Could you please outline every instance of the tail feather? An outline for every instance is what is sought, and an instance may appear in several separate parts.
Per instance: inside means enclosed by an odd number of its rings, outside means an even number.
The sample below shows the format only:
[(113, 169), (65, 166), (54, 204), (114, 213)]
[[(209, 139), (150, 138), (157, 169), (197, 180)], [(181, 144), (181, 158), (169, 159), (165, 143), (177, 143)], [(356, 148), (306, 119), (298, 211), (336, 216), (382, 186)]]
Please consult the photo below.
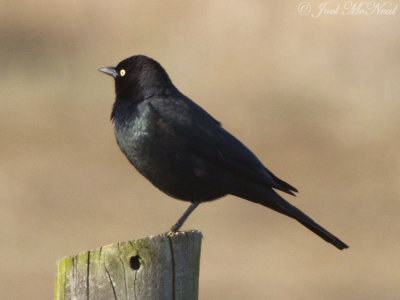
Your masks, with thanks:
[(348, 248), (348, 245), (322, 227), (298, 209), (292, 205), (288, 203), (286, 203), (292, 207), (290, 208), (286, 208), (288, 212), (289, 211), (290, 211), (289, 216), (290, 216), (295, 219), (310, 230), (316, 234), (329, 243), (333, 245), (337, 248), (341, 250)]
[(337, 248), (341, 250), (348, 248), (348, 246), (338, 238), (326, 230), (301, 211), (281, 197), (281, 196), (271, 189), (260, 187), (258, 184), (257, 186), (253, 186), (245, 191), (241, 190), (240, 192), (235, 193), (235, 195), (270, 208), (294, 219), (316, 234), (329, 243), (333, 245)]

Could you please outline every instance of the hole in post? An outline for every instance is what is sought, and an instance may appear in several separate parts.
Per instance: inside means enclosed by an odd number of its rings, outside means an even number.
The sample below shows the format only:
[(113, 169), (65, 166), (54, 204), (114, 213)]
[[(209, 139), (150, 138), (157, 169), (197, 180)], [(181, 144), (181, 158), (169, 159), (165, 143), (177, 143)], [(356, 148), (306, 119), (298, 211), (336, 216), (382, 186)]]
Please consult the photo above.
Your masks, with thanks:
[(134, 271), (135, 269), (135, 271), (139, 269), (141, 265), (140, 260), (140, 259), (139, 255), (135, 255), (130, 258), (130, 266)]

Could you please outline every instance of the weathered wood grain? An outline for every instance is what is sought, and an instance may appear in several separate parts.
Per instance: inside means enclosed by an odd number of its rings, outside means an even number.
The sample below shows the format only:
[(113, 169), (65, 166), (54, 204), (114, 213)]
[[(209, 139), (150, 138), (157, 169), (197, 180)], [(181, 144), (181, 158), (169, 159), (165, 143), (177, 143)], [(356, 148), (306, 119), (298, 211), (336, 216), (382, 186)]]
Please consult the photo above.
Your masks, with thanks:
[(106, 300), (113, 299), (124, 300), (161, 299), (165, 300), (172, 299), (182, 299), (187, 300), (198, 299), (198, 286), (199, 268), (202, 234), (198, 231), (185, 231), (187, 232), (169, 233), (126, 242), (121, 242), (105, 246), (73, 256), (58, 260), (54, 299), (59, 300)]

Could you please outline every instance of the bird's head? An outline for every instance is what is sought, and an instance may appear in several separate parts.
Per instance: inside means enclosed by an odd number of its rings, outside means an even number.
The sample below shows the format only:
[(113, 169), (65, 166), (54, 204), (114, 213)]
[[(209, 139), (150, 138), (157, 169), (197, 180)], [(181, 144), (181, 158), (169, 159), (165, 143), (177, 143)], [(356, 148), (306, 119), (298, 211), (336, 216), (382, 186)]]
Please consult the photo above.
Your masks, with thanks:
[(166, 72), (158, 62), (144, 55), (136, 55), (123, 60), (116, 66), (103, 67), (97, 70), (113, 77), (115, 81), (115, 88), (117, 100), (124, 100), (141, 101), (153, 96), (158, 96), (171, 94), (177, 91)]

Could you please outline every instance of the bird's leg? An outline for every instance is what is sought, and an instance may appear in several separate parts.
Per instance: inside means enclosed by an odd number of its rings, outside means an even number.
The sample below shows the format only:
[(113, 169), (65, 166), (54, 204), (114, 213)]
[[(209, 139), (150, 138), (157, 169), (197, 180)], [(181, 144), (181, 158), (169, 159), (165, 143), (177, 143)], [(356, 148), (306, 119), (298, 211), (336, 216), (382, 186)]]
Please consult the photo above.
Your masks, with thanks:
[(173, 225), (170, 231), (175, 232), (179, 230), (185, 221), (188, 217), (193, 211), (200, 203), (200, 201), (196, 201), (192, 203), (191, 204), (186, 210), (184, 213), (175, 224), (176, 225)]

